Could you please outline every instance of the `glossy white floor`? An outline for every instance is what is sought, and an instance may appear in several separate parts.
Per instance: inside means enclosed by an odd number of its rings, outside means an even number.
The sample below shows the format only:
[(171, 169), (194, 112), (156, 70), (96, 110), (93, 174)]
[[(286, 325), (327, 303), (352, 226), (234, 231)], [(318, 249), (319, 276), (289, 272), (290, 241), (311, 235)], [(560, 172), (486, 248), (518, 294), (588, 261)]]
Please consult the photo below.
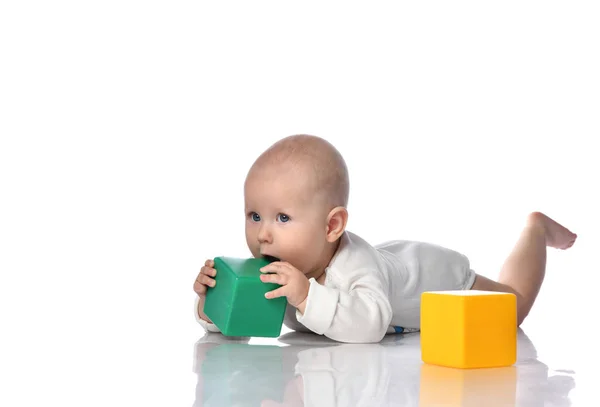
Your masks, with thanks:
[(544, 357), (540, 355), (531, 337), (520, 329), (518, 335), (518, 360), (514, 366), (494, 369), (453, 369), (423, 364), (421, 359), (419, 334), (394, 335), (386, 337), (380, 344), (339, 344), (315, 335), (291, 332), (284, 334), (277, 340), (254, 338), (227, 338), (219, 334), (208, 333), (200, 338), (195, 346), (194, 371), (197, 376), (195, 406), (467, 406), (568, 406), (593, 404), (594, 383), (596, 375), (594, 366), (576, 357), (582, 350), (574, 351), (575, 344), (568, 345), (570, 336), (552, 329), (547, 332), (549, 338), (536, 338), (544, 342), (556, 341), (557, 347)]

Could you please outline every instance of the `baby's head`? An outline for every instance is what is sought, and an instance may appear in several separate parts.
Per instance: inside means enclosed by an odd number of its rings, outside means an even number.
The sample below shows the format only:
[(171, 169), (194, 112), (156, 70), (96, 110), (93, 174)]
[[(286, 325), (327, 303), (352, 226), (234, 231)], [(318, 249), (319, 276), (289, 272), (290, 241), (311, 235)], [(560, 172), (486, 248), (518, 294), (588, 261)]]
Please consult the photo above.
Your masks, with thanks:
[(328, 264), (336, 249), (347, 222), (347, 206), (349, 191), (349, 177), (344, 159), (335, 147), (325, 140), (314, 136), (304, 135), (295, 135), (283, 139), (277, 142), (260, 155), (249, 170), (244, 187), (246, 220), (245, 225), (247, 245), (254, 257), (271, 256), (290, 263), (309, 277), (316, 277)]

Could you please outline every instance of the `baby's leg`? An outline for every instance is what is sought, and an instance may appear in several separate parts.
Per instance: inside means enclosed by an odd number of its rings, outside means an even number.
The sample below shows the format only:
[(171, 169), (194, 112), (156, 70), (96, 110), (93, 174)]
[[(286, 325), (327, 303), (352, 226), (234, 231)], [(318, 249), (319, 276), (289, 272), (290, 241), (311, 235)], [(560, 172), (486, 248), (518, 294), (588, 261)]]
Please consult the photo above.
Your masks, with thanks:
[(472, 290), (478, 290), (508, 292), (514, 293), (517, 297), (517, 313), (518, 325), (520, 325), (528, 314), (536, 298), (544, 278), (546, 262), (546, 246), (552, 247), (564, 250), (572, 246), (578, 236), (540, 212), (533, 212), (528, 216), (526, 224), (516, 244), (503, 265), (497, 282), (477, 274)]

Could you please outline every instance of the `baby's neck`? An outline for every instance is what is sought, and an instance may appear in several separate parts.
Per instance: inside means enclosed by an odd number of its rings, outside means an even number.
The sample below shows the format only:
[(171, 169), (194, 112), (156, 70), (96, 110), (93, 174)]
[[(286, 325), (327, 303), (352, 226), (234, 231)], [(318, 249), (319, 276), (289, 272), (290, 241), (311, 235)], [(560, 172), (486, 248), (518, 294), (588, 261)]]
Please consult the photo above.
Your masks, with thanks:
[(316, 278), (316, 280), (319, 284), (324, 285), (326, 277), (326, 271), (323, 271), (320, 276)]

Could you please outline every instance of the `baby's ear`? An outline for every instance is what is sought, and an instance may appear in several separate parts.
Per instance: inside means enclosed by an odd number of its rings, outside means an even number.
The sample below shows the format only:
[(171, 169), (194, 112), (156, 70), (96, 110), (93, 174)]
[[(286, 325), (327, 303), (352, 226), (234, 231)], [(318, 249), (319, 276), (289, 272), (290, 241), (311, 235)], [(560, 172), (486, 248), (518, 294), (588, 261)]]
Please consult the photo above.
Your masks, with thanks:
[(346, 208), (340, 206), (332, 209), (329, 214), (327, 219), (327, 223), (326, 238), (328, 242), (332, 243), (336, 241), (343, 233), (345, 229), (348, 219), (348, 212)]

